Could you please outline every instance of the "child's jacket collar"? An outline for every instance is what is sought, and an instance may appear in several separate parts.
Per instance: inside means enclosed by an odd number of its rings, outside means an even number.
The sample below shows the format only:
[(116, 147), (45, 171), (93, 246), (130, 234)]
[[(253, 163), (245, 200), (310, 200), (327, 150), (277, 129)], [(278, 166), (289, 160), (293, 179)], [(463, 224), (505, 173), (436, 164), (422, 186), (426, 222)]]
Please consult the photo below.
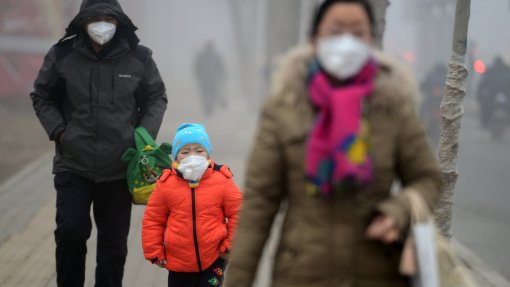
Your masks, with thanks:
[[(200, 181), (207, 179), (212, 176), (213, 173), (217, 171), (221, 172), (224, 176), (228, 178), (232, 178), (234, 176), (228, 167), (228, 166), (224, 165), (220, 165), (211, 160), (209, 166), (203, 175)], [(165, 170), (161, 176), (160, 175), (159, 181), (164, 182), (172, 175), (176, 175), (180, 178), (184, 180), (185, 180), (182, 176), (182, 174), (177, 170), (175, 166), (171, 166), (173, 167), (170, 169)]]

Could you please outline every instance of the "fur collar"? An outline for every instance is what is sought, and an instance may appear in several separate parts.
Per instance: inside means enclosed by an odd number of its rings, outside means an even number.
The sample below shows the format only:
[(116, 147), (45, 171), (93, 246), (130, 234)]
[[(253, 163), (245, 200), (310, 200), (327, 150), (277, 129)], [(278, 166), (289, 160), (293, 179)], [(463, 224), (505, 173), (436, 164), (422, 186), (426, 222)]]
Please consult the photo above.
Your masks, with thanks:
[[(399, 114), (406, 113), (416, 108), (420, 96), (413, 73), (409, 68), (379, 51), (374, 51), (373, 55), (379, 67), (378, 75), (376, 80), (374, 94), (371, 98), (369, 104), (371, 109), (380, 109), (392, 114)], [(314, 56), (311, 45), (304, 45), (293, 49), (281, 58), (277, 60), (277, 69), (273, 76), (273, 83), (271, 95), (287, 103), (298, 103), (304, 100), (308, 101), (306, 83), (308, 72), (308, 67)]]

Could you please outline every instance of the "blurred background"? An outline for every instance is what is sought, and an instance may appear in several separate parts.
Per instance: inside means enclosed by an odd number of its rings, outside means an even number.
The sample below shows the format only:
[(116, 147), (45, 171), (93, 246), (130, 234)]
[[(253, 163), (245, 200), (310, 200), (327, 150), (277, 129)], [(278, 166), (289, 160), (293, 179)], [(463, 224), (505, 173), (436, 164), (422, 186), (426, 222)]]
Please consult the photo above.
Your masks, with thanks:
[[(217, 161), (231, 166), (241, 187), (245, 162), (256, 126), (258, 109), (268, 96), (272, 73), (280, 56), (293, 46), (306, 43), (311, 14), (317, 0), (119, 0), (124, 10), (139, 28), (138, 34), (142, 44), (150, 47), (166, 84), (169, 101), (168, 109), (158, 140), (170, 142), (176, 127), (185, 121), (202, 122), (209, 128)], [(52, 148), (32, 109), (28, 94), (48, 49), (63, 36), (65, 27), (78, 11), (81, 0), (0, 0), (0, 255), (15, 235), (23, 233), (37, 217), (48, 242), (48, 248), (54, 248), (52, 244), (54, 194), (50, 169)], [(510, 0), (472, 0), (468, 45), (467, 62), (470, 73), (467, 82), (466, 111), (461, 132), (459, 163), (460, 176), (455, 195), (453, 226), (454, 237), (494, 270), (510, 279), (510, 233), (508, 204), (510, 200), (510, 131), (504, 132), (510, 122), (502, 122), (500, 130), (492, 131), (492, 126), (481, 123), (481, 111), (485, 101), (501, 99), (506, 92), (507, 104), (510, 90), (495, 91), (493, 87), (510, 83), (510, 33)], [(413, 68), (423, 94), (419, 108), (433, 147), (437, 146), (440, 126), (439, 105), (443, 94), (447, 62), (450, 56), (456, 0), (391, 0), (387, 12), (383, 49)], [(53, 286), (52, 252), (41, 250), (41, 258), (46, 258), (48, 271), (37, 277), (40, 283), (32, 286)], [(142, 256), (137, 245), (129, 256), (127, 270), (133, 271), (152, 267), (140, 260)], [(27, 184), (37, 175), (45, 183), (18, 194), (15, 179), (25, 175)], [(0, 260), (0, 286), (23, 286), (11, 282), (13, 269), (8, 269)], [(132, 242), (139, 240), (139, 219), (144, 209), (140, 207), (133, 212)], [(148, 277), (133, 275), (127, 278), (135, 286), (150, 286), (142, 284)], [(151, 281), (164, 283), (165, 278), (160, 271)], [(12, 258), (3, 259), (9, 265)], [(497, 113), (494, 108), (486, 113)]]

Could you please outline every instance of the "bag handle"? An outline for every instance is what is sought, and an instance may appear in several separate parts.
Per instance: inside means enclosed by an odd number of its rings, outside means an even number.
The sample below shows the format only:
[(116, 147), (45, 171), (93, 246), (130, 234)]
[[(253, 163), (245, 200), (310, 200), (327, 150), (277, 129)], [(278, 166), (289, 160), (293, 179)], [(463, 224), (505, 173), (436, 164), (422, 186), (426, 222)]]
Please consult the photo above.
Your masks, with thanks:
[[(403, 191), (401, 195), (409, 204), (410, 216), (410, 225), (429, 222), (433, 218), (432, 213), (422, 196), (417, 190), (410, 188)], [(411, 231), (409, 231), (402, 252), (399, 268), (401, 274), (412, 277), (417, 275), (418, 271), (417, 258), (415, 240)]]
[(405, 197), (409, 204), (411, 219), (411, 224), (417, 223), (421, 223), (426, 222), (432, 219), (432, 213), (430, 209), (423, 198), (423, 197), (418, 191), (413, 189), (409, 189), (401, 194)]
[(154, 148), (157, 146), (155, 141), (152, 137), (144, 127), (139, 127), (135, 129), (135, 142), (137, 150), (142, 150), (148, 145), (152, 146)]

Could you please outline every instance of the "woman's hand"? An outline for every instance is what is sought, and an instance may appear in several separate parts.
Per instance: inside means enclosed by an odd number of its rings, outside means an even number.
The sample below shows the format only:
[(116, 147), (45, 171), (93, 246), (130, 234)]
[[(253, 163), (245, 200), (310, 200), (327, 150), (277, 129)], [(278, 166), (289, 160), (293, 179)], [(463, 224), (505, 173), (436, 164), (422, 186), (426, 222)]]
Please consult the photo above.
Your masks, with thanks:
[(156, 261), (153, 263), (156, 264), (158, 267), (163, 268), (165, 269), (166, 267), (167, 262), (166, 259), (162, 259), (164, 260)]
[(393, 217), (386, 215), (382, 214), (377, 216), (376, 216), (368, 227), (366, 231), (366, 236), (371, 239), (375, 240), (379, 240), (389, 244), (395, 242), (399, 238), (400, 232), (395, 220)]

